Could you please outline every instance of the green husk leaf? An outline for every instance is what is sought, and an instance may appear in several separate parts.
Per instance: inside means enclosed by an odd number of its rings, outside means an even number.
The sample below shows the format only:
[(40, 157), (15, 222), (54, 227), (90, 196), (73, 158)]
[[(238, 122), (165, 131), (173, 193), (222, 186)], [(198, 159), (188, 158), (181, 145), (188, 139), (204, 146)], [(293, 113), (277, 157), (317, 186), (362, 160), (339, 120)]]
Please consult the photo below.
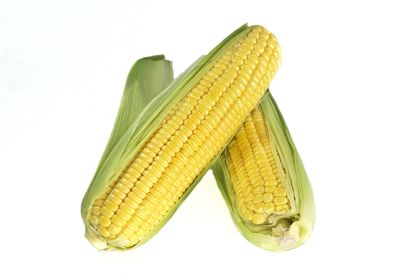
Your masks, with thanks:
[[(134, 73), (128, 77), (127, 86), (131, 88), (125, 90), (122, 104), (118, 116), (125, 119), (118, 119), (111, 138), (94, 177), (82, 202), (81, 214), (85, 224), (87, 237), (98, 249), (124, 249), (108, 244), (95, 234), (95, 230), (91, 228), (88, 217), (90, 207), (97, 196), (101, 194), (109, 184), (117, 178), (119, 173), (136, 155), (139, 150), (166, 117), (170, 111), (186, 94), (202, 75), (210, 69), (223, 52), (243, 34), (247, 31), (247, 25), (243, 25), (220, 43), (207, 55), (202, 57), (171, 83), (168, 87), (161, 91), (162, 86), (167, 84), (169, 77), (169, 72), (168, 65), (164, 64), (162, 69), (157, 66), (140, 66), (136, 67), (137, 74), (142, 82), (142, 86), (134, 85), (137, 78)], [(206, 172), (208, 168), (205, 168), (165, 217), (162, 222), (145, 237), (136, 247), (151, 238), (169, 219)], [(138, 100), (142, 94), (147, 94), (148, 90), (138, 88), (146, 86), (153, 89), (148, 98)], [(147, 83), (160, 82), (160, 77), (163, 84), (157, 84), (153, 86)], [(149, 74), (148, 79), (142, 76)], [(218, 153), (213, 162), (218, 158)]]
[(268, 92), (260, 103), (266, 124), (269, 130), (271, 142), (276, 151), (277, 151), (286, 170), (286, 179), (288, 195), (295, 203), (291, 205), (296, 209), (290, 214), (290, 218), (291, 223), (288, 231), (284, 232), (281, 236), (274, 235), (270, 226), (257, 226), (244, 221), (239, 214), (235, 201), (235, 197), (227, 167), (224, 153), (215, 163), (212, 168), (216, 181), (229, 209), (233, 220), (238, 229), (244, 237), (257, 246), (269, 250), (275, 251), (291, 249), (299, 246), (307, 240), (311, 233), (315, 220), (315, 211), (313, 193), (303, 164), (295, 146), (283, 117), (272, 95)]
[(163, 55), (155, 55), (157, 56), (144, 57), (135, 62), (128, 75), (116, 120), (108, 143), (98, 166), (101, 167), (112, 149), (116, 144), (128, 130), (128, 129), (133, 122), (150, 102), (152, 100), (162, 92), (173, 80), (173, 73), (172, 62), (168, 60), (167, 61)]

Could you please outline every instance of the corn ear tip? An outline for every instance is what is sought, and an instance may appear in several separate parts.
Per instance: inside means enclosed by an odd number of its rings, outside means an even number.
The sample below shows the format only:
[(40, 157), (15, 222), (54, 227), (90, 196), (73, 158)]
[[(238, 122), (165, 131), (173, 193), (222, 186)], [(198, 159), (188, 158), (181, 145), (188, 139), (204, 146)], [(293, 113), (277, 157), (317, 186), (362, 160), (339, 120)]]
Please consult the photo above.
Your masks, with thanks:
[(94, 232), (90, 229), (86, 227), (85, 234), (85, 236), (88, 240), (96, 249), (100, 250), (104, 250), (108, 248), (108, 246), (106, 242), (94, 234)]
[(255, 30), (260, 29), (258, 30), (268, 31), (266, 32), (270, 33), (268, 29), (267, 30), (264, 26), (260, 25), (257, 25), (258, 24), (254, 25), (251, 25), (247, 27), (251, 30)]

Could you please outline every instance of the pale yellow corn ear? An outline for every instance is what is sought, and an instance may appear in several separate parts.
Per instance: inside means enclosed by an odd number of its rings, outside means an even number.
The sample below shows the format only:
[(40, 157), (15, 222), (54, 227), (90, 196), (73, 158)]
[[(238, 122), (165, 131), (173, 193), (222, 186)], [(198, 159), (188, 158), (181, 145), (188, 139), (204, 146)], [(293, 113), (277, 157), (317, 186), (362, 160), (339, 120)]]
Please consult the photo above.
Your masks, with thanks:
[(228, 146), (226, 154), (226, 162), (239, 209), (240, 215), (247, 221), (259, 225), (266, 223), (268, 218), (274, 215), (282, 215), (289, 212), (291, 205), (287, 196), (286, 190), (282, 182), (278, 168), (282, 168), (279, 158), (275, 157), (269, 136), (268, 129), (266, 128), (261, 109), (258, 107), (253, 110), (241, 129), (238, 132)]
[(88, 237), (96, 242), (103, 241), (103, 247), (114, 248), (129, 248), (141, 243), (158, 230), (190, 188), (209, 167), (212, 162), (221, 152), (251, 111), (259, 102), (270, 82), (279, 64), (279, 46), (274, 36), (262, 26), (244, 27), (227, 39), (207, 56), (201, 67), (189, 80), (178, 81), (169, 87), (178, 93), (165, 90), (172, 104), (168, 106), (160, 107), (151, 114), (153, 120), (148, 127), (148, 132), (138, 133), (140, 139), (124, 166), (115, 171), (113, 175), (91, 200), (86, 210)]
[(253, 110), (219, 159), (213, 167), (213, 172), (230, 210), (233, 218), (238, 228), (246, 238), (258, 246), (270, 250), (284, 250), (296, 247), (303, 243), (310, 235), (315, 219), (315, 211), (312, 191), (300, 158), (290, 136), (289, 132), (276, 104), (269, 92), (257, 108)]

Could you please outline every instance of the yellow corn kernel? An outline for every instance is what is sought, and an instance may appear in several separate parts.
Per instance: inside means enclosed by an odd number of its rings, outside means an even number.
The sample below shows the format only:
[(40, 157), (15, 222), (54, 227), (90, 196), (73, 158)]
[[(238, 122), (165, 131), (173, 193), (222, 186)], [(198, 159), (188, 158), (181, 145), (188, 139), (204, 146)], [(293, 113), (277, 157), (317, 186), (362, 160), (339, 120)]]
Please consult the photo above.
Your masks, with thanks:
[(265, 223), (265, 222), (267, 218), (267, 214), (263, 213), (257, 213), (255, 214), (254, 214), (252, 218), (252, 222), (255, 224), (261, 224)]

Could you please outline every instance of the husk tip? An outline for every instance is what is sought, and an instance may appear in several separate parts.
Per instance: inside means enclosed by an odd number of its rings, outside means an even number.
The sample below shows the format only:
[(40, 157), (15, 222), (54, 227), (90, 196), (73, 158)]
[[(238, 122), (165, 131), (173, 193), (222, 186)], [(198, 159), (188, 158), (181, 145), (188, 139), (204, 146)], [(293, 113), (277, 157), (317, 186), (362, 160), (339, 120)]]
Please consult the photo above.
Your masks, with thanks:
[(92, 245), (98, 250), (104, 250), (108, 248), (108, 246), (106, 242), (95, 235), (91, 229), (86, 228), (85, 232), (85, 236)]

